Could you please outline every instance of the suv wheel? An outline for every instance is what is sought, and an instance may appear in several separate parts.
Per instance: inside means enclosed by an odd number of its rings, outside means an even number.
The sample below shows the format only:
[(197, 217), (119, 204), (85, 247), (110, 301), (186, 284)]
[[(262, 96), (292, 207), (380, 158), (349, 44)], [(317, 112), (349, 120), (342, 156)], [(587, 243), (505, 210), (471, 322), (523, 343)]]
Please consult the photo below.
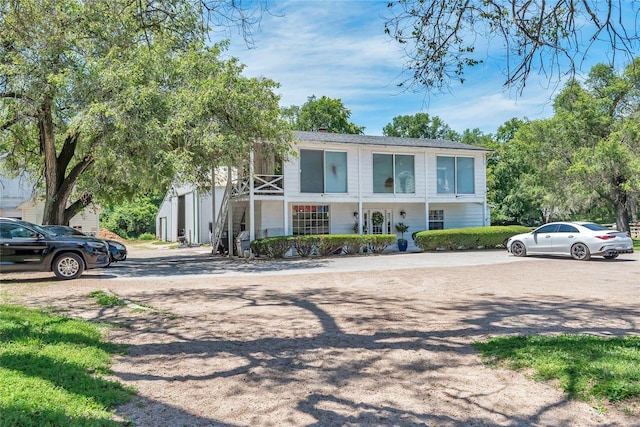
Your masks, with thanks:
[(84, 263), (81, 257), (74, 253), (66, 253), (56, 257), (54, 261), (52, 270), (59, 279), (65, 280), (74, 279), (80, 276), (84, 270)]

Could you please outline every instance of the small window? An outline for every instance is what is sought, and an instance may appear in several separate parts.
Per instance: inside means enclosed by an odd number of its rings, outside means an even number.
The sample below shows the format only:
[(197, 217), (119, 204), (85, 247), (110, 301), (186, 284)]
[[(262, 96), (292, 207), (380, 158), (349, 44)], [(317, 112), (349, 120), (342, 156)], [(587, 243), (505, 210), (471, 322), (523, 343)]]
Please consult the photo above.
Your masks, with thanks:
[(429, 230), (444, 230), (444, 210), (429, 210)]

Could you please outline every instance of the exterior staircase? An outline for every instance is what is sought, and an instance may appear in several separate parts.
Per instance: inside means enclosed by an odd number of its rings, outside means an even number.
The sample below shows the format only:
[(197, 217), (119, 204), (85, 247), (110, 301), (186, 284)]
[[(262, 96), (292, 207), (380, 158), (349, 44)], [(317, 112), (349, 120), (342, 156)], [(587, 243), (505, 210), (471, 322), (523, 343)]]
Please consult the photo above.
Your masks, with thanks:
[(216, 254), (219, 246), (221, 242), (222, 237), (225, 230), (229, 208), (229, 201), (232, 187), (231, 183), (228, 183), (225, 190), (222, 202), (220, 206), (220, 210), (217, 216), (216, 215), (216, 220), (211, 237), (212, 254)]

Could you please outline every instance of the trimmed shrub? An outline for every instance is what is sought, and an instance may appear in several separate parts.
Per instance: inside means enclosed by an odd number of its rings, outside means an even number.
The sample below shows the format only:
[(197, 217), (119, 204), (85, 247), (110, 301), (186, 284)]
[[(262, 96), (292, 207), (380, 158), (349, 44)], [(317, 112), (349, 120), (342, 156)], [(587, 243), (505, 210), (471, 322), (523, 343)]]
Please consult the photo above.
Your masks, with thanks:
[(295, 249), (296, 253), (302, 257), (307, 257), (314, 254), (318, 254), (322, 256), (327, 256), (335, 254), (354, 254), (362, 252), (366, 248), (374, 253), (379, 253), (383, 251), (390, 245), (394, 244), (396, 238), (395, 234), (373, 235), (335, 234), (331, 235), (279, 236), (255, 240), (251, 242), (251, 248), (256, 256), (263, 256), (271, 258), (283, 258), (290, 249)]
[(335, 234), (333, 235), (320, 235), (320, 242), (318, 247), (318, 251), (321, 256), (326, 256), (334, 254), (338, 250), (342, 251), (342, 250), (345, 245), (345, 238), (348, 236), (352, 237), (355, 235), (343, 235)]
[(396, 234), (373, 234), (371, 235), (364, 235), (365, 240), (368, 246), (368, 249), (373, 253), (380, 253), (384, 251), (389, 245), (393, 245), (396, 240)]
[(283, 258), (286, 253), (291, 250), (295, 237), (289, 236), (279, 236), (255, 240), (250, 243), (251, 250), (258, 256), (263, 255), (272, 258)]
[(508, 239), (514, 235), (531, 231), (530, 227), (518, 226), (492, 226), (486, 227), (463, 228), (440, 230), (428, 230), (415, 233), (414, 241), (417, 246), (424, 250), (453, 250), (483, 248), (504, 248)]
[(315, 235), (304, 235), (300, 236), (295, 236), (293, 239), (293, 247), (299, 256), (304, 257), (308, 257), (317, 251), (319, 245), (321, 240), (319, 236)]
[(361, 235), (343, 235), (343, 253), (352, 255), (353, 254), (357, 254), (361, 252), (366, 245)]

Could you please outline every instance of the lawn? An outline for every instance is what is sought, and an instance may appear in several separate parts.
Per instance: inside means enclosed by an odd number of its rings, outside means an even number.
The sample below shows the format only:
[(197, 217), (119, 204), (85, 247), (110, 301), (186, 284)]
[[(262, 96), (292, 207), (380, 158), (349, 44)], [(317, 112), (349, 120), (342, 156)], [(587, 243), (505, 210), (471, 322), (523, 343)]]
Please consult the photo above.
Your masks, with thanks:
[(558, 380), (558, 384), (565, 390), (570, 398), (591, 402), (606, 399), (612, 402), (616, 402), (640, 396), (640, 336), (616, 337), (599, 337), (587, 335), (562, 335), (560, 336), (514, 336), (493, 338), (485, 342), (475, 342), (474, 346), (487, 361), (512, 369), (532, 369), (536, 380)]
[(112, 356), (119, 348), (103, 341), (103, 330), (95, 324), (54, 315), (45, 311), (9, 305), (0, 305), (0, 414), (0, 426), (43, 426), (47, 425), (72, 426), (115, 426), (121, 424), (113, 420), (113, 407), (129, 400), (134, 391), (117, 382), (103, 379), (108, 374)]

